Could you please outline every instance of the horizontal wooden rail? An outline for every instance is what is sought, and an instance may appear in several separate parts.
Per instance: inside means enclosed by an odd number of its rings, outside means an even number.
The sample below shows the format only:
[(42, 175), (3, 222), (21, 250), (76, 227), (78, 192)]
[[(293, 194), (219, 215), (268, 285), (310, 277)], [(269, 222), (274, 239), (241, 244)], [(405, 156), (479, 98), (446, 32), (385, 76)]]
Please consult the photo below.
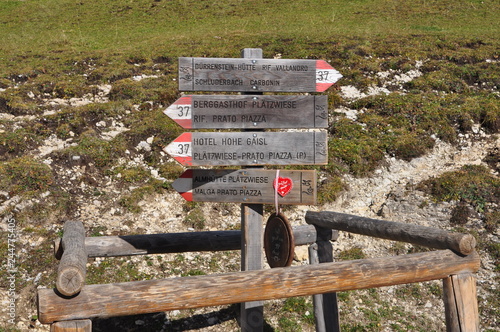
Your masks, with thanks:
[[(241, 249), (241, 230), (228, 231), (192, 232), (119, 236), (111, 236), (89, 237), (85, 238), (85, 247), (89, 257), (105, 257), (124, 256), (165, 253), (195, 252), (204, 251), (216, 251), (237, 250)], [(296, 245), (306, 245), (314, 243), (317, 239), (316, 230), (314, 226), (310, 225), (296, 226), (293, 229)], [(56, 258), (60, 258), (63, 252), (60, 244), (62, 240), (58, 239), (54, 243), (54, 250)], [(334, 231), (331, 236), (331, 240), (336, 240), (338, 236), (338, 232)]]
[(86, 249), (84, 244), (85, 234), (85, 230), (82, 223), (79, 221), (66, 221), (64, 225), (64, 233), (61, 242), (61, 246), (64, 250), (57, 272), (56, 287), (60, 293), (67, 296), (71, 296), (79, 292), (85, 283), (87, 257)]
[(301, 266), (229, 273), (217, 275), (185, 277), (98, 285), (86, 285), (79, 294), (71, 298), (60, 297), (54, 289), (39, 289), (38, 294), (38, 316), (41, 323), (50, 323), (57, 321), (138, 314), (212, 306), (253, 301), (258, 301), (368, 288), (427, 281), (446, 278), (450, 275), (477, 271), (480, 266), (479, 256), (475, 252), (467, 256), (460, 256), (449, 250), (444, 250), (391, 257), (338, 262)]
[(474, 251), (476, 244), (475, 238), (470, 234), (455, 233), (435, 228), (390, 221), (380, 220), (334, 212), (318, 212), (308, 211), (305, 216), (306, 223), (330, 229), (344, 231), (386, 239), (405, 242), (437, 249), (450, 249), (462, 254), (467, 255)]

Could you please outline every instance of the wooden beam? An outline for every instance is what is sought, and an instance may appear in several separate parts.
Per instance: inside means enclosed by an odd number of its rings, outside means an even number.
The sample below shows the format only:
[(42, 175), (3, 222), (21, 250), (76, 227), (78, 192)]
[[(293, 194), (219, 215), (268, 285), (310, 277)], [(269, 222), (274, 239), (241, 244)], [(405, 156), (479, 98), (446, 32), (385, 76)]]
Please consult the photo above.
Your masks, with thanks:
[[(242, 232), (241, 241), (241, 271), (256, 270), (262, 269), (263, 263), (263, 204), (241, 204), (241, 228)], [(240, 303), (240, 321), (241, 331), (246, 332), (259, 332), (263, 331), (263, 303), (260, 301), (249, 301)], [(246, 48), (241, 51), (241, 57), (247, 59), (263, 59), (263, 51), (259, 48)], [(242, 91), (242, 95), (252, 94), (252, 90)], [(250, 168), (255, 168), (260, 169), (261, 167), (250, 166)], [(258, 133), (264, 130), (259, 128)], [(259, 96), (263, 92), (257, 92)]]
[(142, 314), (245, 302), (258, 301), (368, 288), (427, 281), (446, 278), (450, 275), (476, 272), (480, 266), (479, 256), (475, 252), (467, 256), (460, 256), (449, 250), (445, 250), (390, 257), (347, 261), (253, 271), (236, 272), (216, 275), (184, 277), (159, 280), (151, 280), (99, 285), (86, 285), (78, 295), (70, 298), (61, 297), (52, 289), (38, 289), (38, 316), (41, 323), (51, 323), (55, 321), (80, 319), (98, 317), (109, 317), (136, 314)]
[[(85, 237), (85, 247), (89, 257), (109, 257), (154, 254), (211, 251), (218, 251), (241, 250), (241, 236), (242, 232), (238, 230), (230, 231), (217, 231), (150, 234), (119, 236), (109, 236)], [(315, 242), (317, 238), (317, 234), (313, 225), (302, 225), (293, 227), (294, 236), (296, 245), (308, 245)], [(61, 244), (61, 239), (54, 240), (54, 250), (56, 258), (60, 259), (63, 251)], [(330, 240), (335, 241), (338, 237), (338, 231), (332, 231)]]
[(69, 296), (77, 294), (82, 288), (85, 283), (86, 271), (86, 265), (88, 256), (85, 247), (85, 230), (82, 223), (79, 221), (66, 221), (64, 225), (64, 232), (61, 243), (62, 243), (63, 253), (57, 271), (56, 288), (62, 295)]
[(307, 223), (323, 227), (365, 235), (379, 238), (405, 242), (437, 249), (450, 249), (462, 254), (467, 255), (473, 252), (476, 245), (476, 239), (470, 234), (455, 233), (435, 228), (409, 224), (368, 218), (352, 215), (334, 212), (318, 212), (308, 211), (304, 217)]
[[(316, 325), (316, 332), (340, 332), (340, 324), (337, 300), (337, 293), (327, 293), (325, 294), (317, 294), (313, 295), (314, 312)], [(329, 241), (320, 241), (319, 243), (315, 243), (309, 246), (309, 256), (310, 264), (318, 264), (326, 262), (333, 262), (332, 251), (332, 247)]]
[(50, 332), (92, 332), (92, 321), (88, 319), (84, 319), (86, 320), (79, 320), (67, 321), (57, 322), (51, 325)]
[(444, 300), (445, 308), (445, 315), (447, 328), (447, 332), (479, 332), (479, 318), (477, 297), (476, 284), (476, 279), (471, 273), (455, 275), (443, 279)]

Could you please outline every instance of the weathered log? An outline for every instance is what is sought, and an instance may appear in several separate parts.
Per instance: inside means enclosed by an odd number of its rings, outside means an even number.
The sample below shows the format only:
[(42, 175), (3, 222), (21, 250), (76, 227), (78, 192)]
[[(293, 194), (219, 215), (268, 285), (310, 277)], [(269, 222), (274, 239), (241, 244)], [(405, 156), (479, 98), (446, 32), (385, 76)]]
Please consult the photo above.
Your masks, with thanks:
[[(241, 242), (241, 271), (258, 270), (262, 269), (263, 261), (262, 248), (264, 247), (263, 242), (263, 236), (264, 212), (263, 204), (241, 204), (241, 227), (242, 231)], [(254, 301), (252, 302), (245, 302), (240, 304), (240, 323), (242, 332), (259, 332), (263, 331), (263, 303), (260, 301)], [(253, 59), (263, 59), (263, 51), (259, 48), (246, 48), (241, 51), (242, 58)], [(250, 94), (251, 90), (242, 93), (245, 94)]]
[(405, 242), (437, 249), (450, 249), (462, 254), (467, 255), (474, 251), (476, 244), (475, 238), (470, 234), (455, 233), (435, 228), (396, 222), (374, 219), (352, 215), (334, 212), (318, 212), (308, 211), (305, 216), (305, 222), (323, 227), (386, 239)]
[(39, 289), (38, 294), (38, 316), (41, 323), (51, 323), (55, 321), (100, 317), (108, 317), (135, 314), (142, 314), (245, 302), (302, 296), (325, 293), (378, 287), (448, 278), (449, 275), (478, 271), (480, 264), (479, 256), (475, 252), (467, 256), (460, 256), (449, 250), (444, 250), (391, 257), (338, 262), (251, 271), (237, 272), (216, 275), (198, 276), (97, 285), (86, 285), (79, 294), (71, 298), (60, 297), (53, 289)]
[(66, 296), (71, 296), (77, 294), (82, 288), (85, 283), (86, 272), (87, 254), (85, 247), (85, 230), (82, 223), (79, 221), (66, 221), (64, 225), (64, 233), (61, 241), (61, 245), (64, 251), (59, 264), (57, 272), (56, 287), (59, 292)]
[[(340, 325), (338, 308), (337, 297), (337, 293), (328, 293), (324, 294), (317, 294), (313, 295), (314, 314), (316, 326), (316, 332), (336, 332), (340, 331)], [(326, 262), (333, 262), (332, 251), (332, 247), (330, 241), (320, 241), (309, 246), (309, 256), (310, 264), (318, 264)]]
[[(85, 238), (85, 247), (89, 257), (103, 257), (126, 256), (150, 254), (175, 253), (186, 252), (215, 251), (222, 251), (237, 250), (241, 249), (241, 238), (242, 232), (239, 230), (231, 231), (190, 232), (180, 233), (153, 234), (120, 236), (109, 236), (89, 237)], [(315, 228), (311, 225), (301, 225), (293, 228), (296, 245), (307, 245), (315, 242), (317, 237)], [(63, 252), (61, 245), (61, 239), (54, 240), (54, 253), (59, 260)], [(338, 237), (338, 232), (334, 230), (330, 239), (335, 241)]]
[(67, 321), (57, 322), (51, 325), (51, 327), (50, 332), (92, 332), (92, 321), (87, 319), (85, 320), (79, 320)]
[(476, 284), (476, 278), (470, 273), (465, 274), (453, 275), (447, 278), (443, 279), (443, 287), (445, 310), (445, 315), (447, 328), (447, 332), (461, 332), (465, 331), (470, 332), (479, 332), (479, 318), (477, 297)]

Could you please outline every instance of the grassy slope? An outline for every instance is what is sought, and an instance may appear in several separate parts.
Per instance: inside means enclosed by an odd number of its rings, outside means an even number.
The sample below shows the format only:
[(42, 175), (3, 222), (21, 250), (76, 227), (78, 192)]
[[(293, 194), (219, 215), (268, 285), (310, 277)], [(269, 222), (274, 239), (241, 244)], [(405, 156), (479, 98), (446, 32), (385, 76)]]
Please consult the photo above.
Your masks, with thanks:
[(497, 1), (316, 1), (205, 1), (84, 1), (41, 0), (37, 1), (0, 1), (0, 18), (3, 43), (0, 47), (0, 56), (3, 64), (8, 63), (10, 57), (22, 55), (39, 55), (44, 56), (53, 52), (63, 51), (78, 54), (102, 54), (107, 56), (115, 53), (130, 54), (136, 53), (153, 54), (167, 52), (172, 56), (191, 56), (215, 52), (219, 55), (237, 51), (242, 47), (258, 47), (262, 41), (278, 38), (290, 38), (291, 44), (309, 41), (315, 42), (346, 36), (364, 37), (423, 34), (485, 38), (494, 38), (498, 36), (498, 18), (500, 7)]
[[(28, 0), (24, 1), (0, 1), (0, 89), (0, 112), (18, 115), (40, 115), (46, 110), (38, 106), (41, 94), (62, 98), (80, 97), (93, 89), (90, 85), (113, 84), (112, 101), (105, 105), (63, 109), (41, 120), (26, 121), (21, 127), (0, 119), (0, 153), (0, 176), (0, 190), (7, 190), (13, 195), (25, 192), (28, 197), (38, 197), (49, 188), (57, 201), (40, 204), (16, 217), (27, 232), (41, 232), (39, 220), (72, 216), (74, 194), (60, 186), (62, 179), (28, 157), (18, 158), (55, 132), (63, 140), (73, 131), (78, 146), (53, 157), (55, 161), (77, 154), (98, 165), (94, 175), (97, 180), (120, 173), (125, 187), (133, 183), (139, 189), (120, 199), (120, 204), (132, 211), (140, 209), (136, 203), (148, 193), (164, 190), (163, 185), (153, 181), (140, 169), (110, 169), (127, 148), (132, 151), (138, 142), (154, 134), (162, 141), (147, 158), (149, 164), (175, 179), (180, 169), (165, 168), (158, 156), (161, 146), (180, 132), (161, 113), (161, 107), (170, 104), (178, 95), (174, 81), (177, 56), (237, 57), (243, 47), (261, 47), (266, 58), (279, 53), (285, 58), (326, 58), (345, 75), (341, 85), (353, 85), (362, 90), (378, 82), (372, 75), (379, 71), (395, 70), (405, 72), (414, 68), (416, 60), (424, 60), (424, 75), (404, 87), (412, 93), (405, 96), (397, 94), (368, 98), (352, 103), (342, 100), (335, 89), (328, 91), (331, 108), (340, 105), (366, 111), (359, 121), (367, 128), (345, 118), (330, 127), (330, 165), (320, 169), (331, 177), (322, 191), (325, 199), (335, 199), (334, 191), (342, 188), (335, 177), (346, 172), (360, 176), (368, 174), (379, 164), (386, 153), (408, 160), (426, 151), (432, 144), (428, 137), (433, 134), (449, 142), (455, 141), (459, 133), (471, 133), (471, 122), (481, 123), (488, 132), (498, 132), (498, 91), (500, 76), (497, 62), (499, 55), (500, 5), (499, 1), (408, 1), (370, 0), (348, 1), (305, 1), (233, 0), (221, 1), (161, 0), (111, 1)], [(95, 122), (118, 116), (132, 130), (110, 142), (100, 140), (95, 134)], [(166, 77), (135, 83), (128, 79), (137, 74), (155, 74), (158, 69)], [(31, 266), (33, 276), (48, 268), (42, 259), (46, 252), (40, 252), (40, 265)], [(133, 103), (150, 112), (127, 113)], [(353, 324), (350, 329), (376, 329), (371, 321), (364, 326)], [(481, 187), (493, 180), (483, 176), (474, 183)], [(498, 219), (497, 214), (488, 221), (494, 229)], [(30, 178), (22, 179), (23, 170), (29, 170)], [(478, 198), (474, 197), (470, 205), (476, 209)], [(444, 187), (432, 182), (428, 188)], [(37, 97), (27, 98), (32, 90)], [(146, 102), (153, 101), (152, 110)], [(451, 174), (452, 179), (461, 178)]]

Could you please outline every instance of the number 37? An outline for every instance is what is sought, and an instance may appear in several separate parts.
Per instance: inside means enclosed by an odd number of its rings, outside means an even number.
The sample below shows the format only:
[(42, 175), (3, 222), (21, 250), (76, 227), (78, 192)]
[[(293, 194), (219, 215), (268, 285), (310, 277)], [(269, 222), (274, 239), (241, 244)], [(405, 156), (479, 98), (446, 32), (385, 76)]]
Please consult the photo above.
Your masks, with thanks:
[(186, 143), (182, 144), (178, 144), (178, 154), (181, 155), (185, 155), (189, 154), (189, 152), (190, 144)]

